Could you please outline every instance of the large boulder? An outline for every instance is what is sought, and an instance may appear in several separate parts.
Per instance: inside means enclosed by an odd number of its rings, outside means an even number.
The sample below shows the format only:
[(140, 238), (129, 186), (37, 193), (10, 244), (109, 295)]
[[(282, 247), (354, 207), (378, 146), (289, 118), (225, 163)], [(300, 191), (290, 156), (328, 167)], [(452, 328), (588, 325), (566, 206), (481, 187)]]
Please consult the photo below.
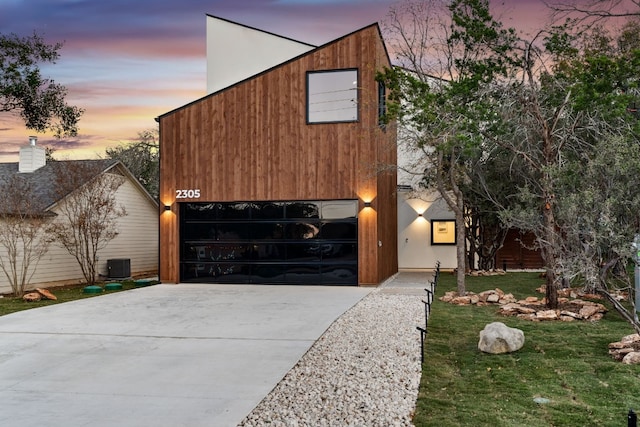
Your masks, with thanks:
[(478, 345), (478, 349), (483, 352), (493, 354), (499, 354), (513, 352), (519, 350), (524, 344), (524, 335), (523, 331), (516, 328), (511, 328), (500, 322), (494, 322), (485, 326), (485, 327), (480, 333), (480, 339)]

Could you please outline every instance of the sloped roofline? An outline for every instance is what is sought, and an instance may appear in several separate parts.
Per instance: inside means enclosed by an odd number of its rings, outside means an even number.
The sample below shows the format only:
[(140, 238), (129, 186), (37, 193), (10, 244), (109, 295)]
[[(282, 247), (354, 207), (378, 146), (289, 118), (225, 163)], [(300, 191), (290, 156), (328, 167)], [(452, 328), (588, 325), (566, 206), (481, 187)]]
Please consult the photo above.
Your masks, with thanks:
[(310, 44), (306, 42), (298, 40), (271, 32), (254, 27), (224, 18), (207, 13), (206, 16), (223, 21), (228, 23), (255, 31), (272, 36), (291, 41), (297, 43), (306, 45), (310, 47), (316, 48), (317, 45)]
[[(133, 184), (155, 207), (159, 206), (158, 202), (153, 198), (146, 189), (121, 161), (112, 159), (112, 163), (105, 163), (108, 165), (92, 178), (92, 180), (104, 173), (117, 169), (125, 175)], [(48, 206), (43, 209), (44, 212), (48, 212), (58, 205), (58, 204), (70, 194), (67, 194), (54, 201)], [(67, 161), (56, 161), (60, 164), (69, 164), (73, 162), (79, 162), (83, 160), (69, 160)], [(77, 187), (75, 190), (82, 187)]]
[(391, 61), (389, 55), (379, 24), (376, 22), (351, 32), (336, 39), (332, 40), (309, 51), (301, 54), (282, 63), (276, 65), (219, 90), (211, 93), (172, 110), (161, 115), (156, 118), (156, 122), (165, 117), (171, 115), (189, 107), (237, 86), (271, 72), (274, 70), (296, 61), (308, 55), (313, 54), (319, 50), (349, 37), (357, 33), (368, 29), (374, 27), (377, 31), (385, 52), (388, 61), (391, 65)]
[(136, 188), (143, 193), (143, 194), (155, 207), (159, 207), (159, 203), (147, 190), (142, 184), (122, 162), (118, 160), (117, 162), (103, 171), (105, 173), (117, 167), (120, 171), (124, 173), (126, 177), (130, 179)]

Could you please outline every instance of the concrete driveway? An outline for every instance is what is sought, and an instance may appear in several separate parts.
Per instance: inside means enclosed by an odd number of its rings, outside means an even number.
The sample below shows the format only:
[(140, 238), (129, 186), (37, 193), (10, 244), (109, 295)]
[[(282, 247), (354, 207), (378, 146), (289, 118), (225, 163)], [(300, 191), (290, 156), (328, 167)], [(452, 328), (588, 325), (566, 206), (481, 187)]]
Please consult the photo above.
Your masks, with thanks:
[(372, 289), (349, 287), (274, 286), (181, 284), (154, 286), (20, 312), (0, 317), (0, 425), (17, 427), (30, 426), (146, 426), (235, 426), (259, 403), (294, 365), (335, 319), (369, 293)]

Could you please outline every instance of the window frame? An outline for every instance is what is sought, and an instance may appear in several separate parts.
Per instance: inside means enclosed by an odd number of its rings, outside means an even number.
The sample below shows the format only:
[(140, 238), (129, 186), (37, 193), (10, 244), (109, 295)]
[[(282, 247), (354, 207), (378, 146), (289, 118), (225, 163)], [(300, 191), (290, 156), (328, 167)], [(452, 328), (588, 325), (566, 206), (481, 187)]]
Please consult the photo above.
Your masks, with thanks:
[[(355, 123), (360, 121), (360, 74), (358, 68), (343, 68), (339, 69), (317, 70), (306, 71), (306, 123), (309, 125), (317, 124), (344, 123)], [(312, 75), (338, 73), (346, 73), (349, 72), (355, 72), (355, 81), (356, 83), (355, 88), (356, 92), (355, 101), (355, 119), (337, 119), (317, 120), (312, 118), (312, 112), (310, 111), (311, 99), (312, 95), (310, 90), (312, 83), (310, 78)]]
[[(435, 246), (442, 245), (457, 245), (457, 227), (455, 219), (430, 219), (431, 229), (431, 245)], [(446, 223), (446, 230), (440, 231), (436, 229), (436, 223)]]

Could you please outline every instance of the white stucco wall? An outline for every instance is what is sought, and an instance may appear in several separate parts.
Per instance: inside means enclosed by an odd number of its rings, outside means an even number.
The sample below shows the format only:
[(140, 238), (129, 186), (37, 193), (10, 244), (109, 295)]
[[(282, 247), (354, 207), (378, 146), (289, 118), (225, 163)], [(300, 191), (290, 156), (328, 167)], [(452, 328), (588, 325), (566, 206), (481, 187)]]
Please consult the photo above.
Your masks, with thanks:
[[(419, 195), (414, 193), (398, 192), (398, 263), (399, 269), (434, 269), (438, 260), (442, 269), (452, 269), (456, 267), (456, 245), (431, 245), (431, 221), (435, 219), (454, 219), (454, 215), (447, 207), (445, 201), (433, 194), (425, 194)], [(419, 216), (420, 212), (424, 216)]]
[[(127, 212), (126, 216), (120, 218), (118, 227), (119, 235), (109, 243), (107, 247), (99, 252), (99, 274), (107, 275), (107, 260), (129, 258), (131, 263), (131, 273), (158, 271), (158, 239), (159, 215), (158, 210), (128, 178), (123, 185), (119, 187), (116, 196), (120, 204), (124, 205)], [(41, 259), (31, 281), (29, 288), (44, 287), (52, 283), (59, 282), (82, 283), (83, 277), (80, 269), (75, 259), (64, 249), (52, 242), (47, 252)], [(8, 293), (12, 291), (5, 275), (0, 272), (0, 293)], [(4, 247), (0, 247), (0, 256), (6, 256)]]
[(220, 90), (311, 50), (313, 46), (235, 23), (207, 15), (206, 28), (207, 64), (207, 94)]

